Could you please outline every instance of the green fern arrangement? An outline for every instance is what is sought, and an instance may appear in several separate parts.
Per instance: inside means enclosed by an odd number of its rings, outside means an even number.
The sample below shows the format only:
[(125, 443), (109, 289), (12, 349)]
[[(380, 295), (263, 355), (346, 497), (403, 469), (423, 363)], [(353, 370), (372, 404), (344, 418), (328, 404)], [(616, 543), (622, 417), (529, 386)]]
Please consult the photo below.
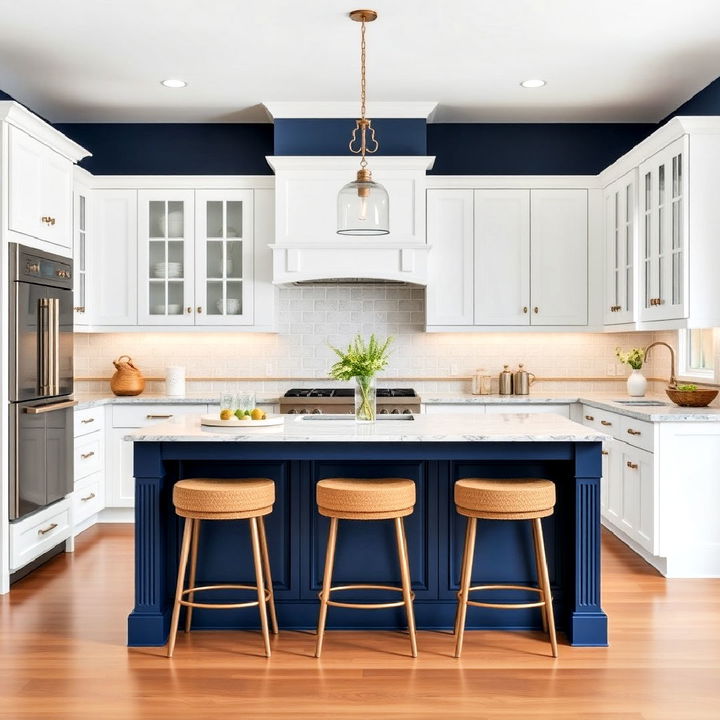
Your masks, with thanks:
[(367, 343), (358, 333), (345, 351), (330, 345), (330, 347), (340, 359), (330, 367), (329, 375), (336, 380), (347, 381), (357, 377), (373, 377), (386, 368), (389, 362), (389, 347), (394, 338), (388, 337), (382, 344), (372, 333)]

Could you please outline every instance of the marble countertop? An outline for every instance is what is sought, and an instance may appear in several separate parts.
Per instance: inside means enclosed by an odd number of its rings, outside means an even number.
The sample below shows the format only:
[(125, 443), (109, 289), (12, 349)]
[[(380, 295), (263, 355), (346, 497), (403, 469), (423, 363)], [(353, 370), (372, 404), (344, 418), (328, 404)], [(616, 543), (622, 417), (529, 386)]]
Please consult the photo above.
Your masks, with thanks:
[[(200, 404), (217, 405), (219, 401), (219, 393), (188, 393), (183, 396), (169, 396), (158, 393), (145, 393), (134, 396), (116, 396), (109, 393), (90, 393), (76, 392), (73, 397), (78, 401), (77, 409), (83, 409), (110, 404), (115, 405), (142, 404), (158, 404), (177, 405)], [(256, 402), (262, 405), (278, 403), (279, 399), (277, 393), (256, 393)]]
[(454, 413), (441, 413), (430, 415), (416, 415), (413, 420), (379, 419), (376, 423), (360, 424), (352, 416), (342, 415), (286, 416), (283, 425), (253, 428), (214, 428), (200, 426), (200, 416), (181, 416), (170, 421), (128, 433), (123, 439), (138, 442), (393, 442), (601, 442), (609, 436), (554, 414), (537, 414), (461, 415)]

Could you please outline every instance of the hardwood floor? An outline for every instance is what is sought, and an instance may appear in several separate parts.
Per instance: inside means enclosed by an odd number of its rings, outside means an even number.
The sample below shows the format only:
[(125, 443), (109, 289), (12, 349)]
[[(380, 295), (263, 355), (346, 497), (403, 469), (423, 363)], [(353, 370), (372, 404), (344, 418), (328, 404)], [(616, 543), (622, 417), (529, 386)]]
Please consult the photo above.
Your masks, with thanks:
[(109, 525), (94, 527), (79, 537), (76, 554), (59, 556), (0, 598), (0, 718), (63, 720), (133, 718), (374, 718), (400, 720), (460, 718), (509, 718), (701, 720), (720, 717), (720, 580), (665, 580), (607, 532), (603, 539), (604, 607), (610, 617), (611, 648), (569, 648), (561, 636), (560, 659), (551, 660), (546, 640), (534, 633), (467, 632), (462, 660), (453, 659), (453, 640), (447, 633), (419, 632), (419, 658), (408, 657), (407, 638), (393, 633), (328, 632), (322, 660), (313, 659), (315, 639), (313, 633), (283, 632), (273, 640), (273, 659), (265, 660), (258, 632), (199, 632), (179, 635), (174, 659), (168, 661), (161, 648), (129, 649), (124, 646), (127, 614), (132, 605), (132, 528)]

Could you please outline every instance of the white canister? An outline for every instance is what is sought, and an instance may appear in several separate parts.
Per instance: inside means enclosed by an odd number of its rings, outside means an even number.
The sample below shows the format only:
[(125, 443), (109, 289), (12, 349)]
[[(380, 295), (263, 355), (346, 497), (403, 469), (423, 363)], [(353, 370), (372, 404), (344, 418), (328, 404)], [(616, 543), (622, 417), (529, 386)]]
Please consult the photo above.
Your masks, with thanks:
[(166, 393), (168, 396), (181, 397), (185, 395), (186, 391), (186, 379), (185, 368), (181, 366), (168, 366), (165, 373)]

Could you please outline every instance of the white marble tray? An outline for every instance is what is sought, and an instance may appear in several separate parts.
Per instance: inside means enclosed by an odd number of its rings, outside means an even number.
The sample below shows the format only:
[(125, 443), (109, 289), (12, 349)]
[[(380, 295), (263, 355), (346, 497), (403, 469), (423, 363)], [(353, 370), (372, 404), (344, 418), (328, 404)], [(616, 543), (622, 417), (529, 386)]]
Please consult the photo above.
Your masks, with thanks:
[(281, 415), (269, 416), (261, 420), (240, 420), (235, 417), (229, 420), (221, 420), (216, 414), (210, 415), (201, 415), (201, 425), (213, 427), (232, 428), (240, 428), (244, 429), (256, 427), (263, 427), (280, 425), (284, 424), (285, 416)]

